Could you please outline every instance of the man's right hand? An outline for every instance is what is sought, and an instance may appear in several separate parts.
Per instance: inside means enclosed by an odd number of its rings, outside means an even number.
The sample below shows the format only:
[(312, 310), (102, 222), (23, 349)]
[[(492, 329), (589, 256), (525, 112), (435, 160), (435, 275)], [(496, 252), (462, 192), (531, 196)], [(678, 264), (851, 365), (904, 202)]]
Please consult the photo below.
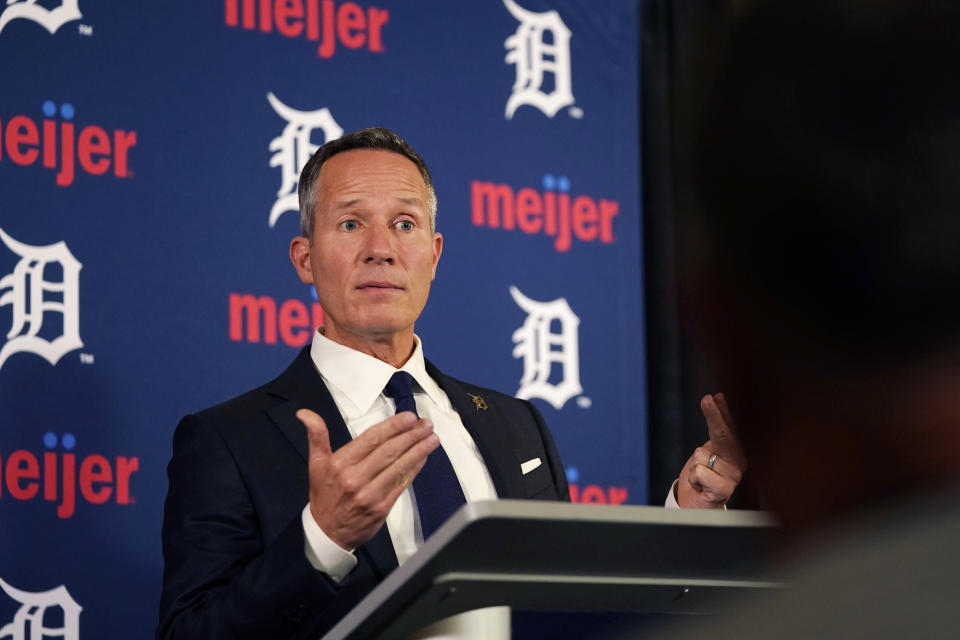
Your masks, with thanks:
[(419, 419), (411, 412), (399, 413), (372, 427), (333, 453), (325, 423), (319, 415), (307, 409), (301, 409), (296, 414), (307, 430), (309, 450), (310, 511), (317, 524), (330, 539), (350, 552), (370, 540), (383, 524), (394, 503), (424, 465), (427, 457), (440, 444), (430, 420)]

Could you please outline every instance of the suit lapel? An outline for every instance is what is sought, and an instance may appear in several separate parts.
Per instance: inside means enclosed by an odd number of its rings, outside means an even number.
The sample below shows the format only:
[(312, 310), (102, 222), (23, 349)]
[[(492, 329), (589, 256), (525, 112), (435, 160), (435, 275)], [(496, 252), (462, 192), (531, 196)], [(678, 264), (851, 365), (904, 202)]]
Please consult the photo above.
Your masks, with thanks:
[(328, 429), (331, 447), (334, 451), (351, 440), (350, 434), (330, 394), (316, 370), (309, 353), (309, 347), (305, 347), (300, 353), (293, 363), (270, 385), (268, 392), (288, 401), (268, 409), (267, 413), (281, 431), (306, 461), (309, 453), (305, 428), (296, 416), (296, 411), (302, 408), (310, 409), (323, 417)]
[[(310, 457), (305, 428), (295, 413), (302, 408), (310, 409), (322, 417), (327, 426), (332, 451), (336, 451), (352, 439), (343, 419), (332, 397), (317, 371), (310, 355), (310, 347), (306, 346), (300, 353), (293, 363), (270, 385), (268, 392), (287, 401), (267, 410), (269, 416), (306, 462)], [(356, 551), (361, 554), (365, 554), (381, 579), (398, 566), (398, 561), (385, 523), (373, 538)]]
[(514, 438), (510, 431), (510, 426), (498, 407), (491, 404), (485, 409), (479, 409), (472, 398), (483, 392), (466, 385), (445, 375), (430, 362), (426, 361), (427, 372), (445, 392), (477, 446), (500, 498), (514, 498), (523, 497), (522, 475), (518, 458), (512, 443)]

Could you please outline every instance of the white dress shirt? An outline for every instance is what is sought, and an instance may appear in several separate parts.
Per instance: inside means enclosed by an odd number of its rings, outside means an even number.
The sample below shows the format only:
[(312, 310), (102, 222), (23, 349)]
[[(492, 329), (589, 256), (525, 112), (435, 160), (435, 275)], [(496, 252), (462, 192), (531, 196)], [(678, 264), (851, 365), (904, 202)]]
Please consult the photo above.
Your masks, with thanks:
[[(383, 393), (383, 389), (397, 369), (382, 361), (328, 339), (317, 330), (313, 338), (311, 357), (334, 401), (352, 438), (395, 414), (395, 402)], [(476, 445), (445, 393), (426, 372), (421, 340), (415, 336), (415, 351), (399, 370), (408, 372), (415, 380), (414, 397), (420, 417), (431, 420), (436, 434), (454, 469), (467, 502), (497, 499), (493, 482)], [(301, 512), (306, 541), (306, 556), (313, 566), (340, 583), (358, 563), (352, 549), (345, 550), (327, 536), (312, 518), (308, 503)], [(404, 563), (424, 543), (412, 485), (396, 500), (385, 521), (399, 563)], [(453, 617), (437, 632), (443, 637), (500, 637), (504, 624), (509, 638), (509, 609), (499, 608), (494, 616), (489, 608)]]

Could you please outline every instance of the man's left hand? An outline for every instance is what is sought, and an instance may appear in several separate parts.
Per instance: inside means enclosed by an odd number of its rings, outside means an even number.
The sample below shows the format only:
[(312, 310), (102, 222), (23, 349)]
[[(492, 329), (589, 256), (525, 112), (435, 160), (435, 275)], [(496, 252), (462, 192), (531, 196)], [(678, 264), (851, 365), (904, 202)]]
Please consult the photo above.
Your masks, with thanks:
[(732, 430), (733, 424), (730, 413), (722, 393), (703, 396), (700, 406), (707, 423), (710, 440), (696, 449), (686, 463), (679, 477), (677, 491), (677, 503), (684, 508), (722, 508), (728, 502), (747, 468), (747, 461)]

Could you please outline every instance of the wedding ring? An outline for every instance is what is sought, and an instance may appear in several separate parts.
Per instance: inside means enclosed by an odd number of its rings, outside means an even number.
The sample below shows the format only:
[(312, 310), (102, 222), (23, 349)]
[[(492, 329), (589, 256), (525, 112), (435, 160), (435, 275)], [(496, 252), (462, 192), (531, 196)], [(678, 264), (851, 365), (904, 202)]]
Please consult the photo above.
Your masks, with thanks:
[(713, 470), (717, 459), (717, 454), (713, 453), (708, 460), (707, 467), (708, 469)]

